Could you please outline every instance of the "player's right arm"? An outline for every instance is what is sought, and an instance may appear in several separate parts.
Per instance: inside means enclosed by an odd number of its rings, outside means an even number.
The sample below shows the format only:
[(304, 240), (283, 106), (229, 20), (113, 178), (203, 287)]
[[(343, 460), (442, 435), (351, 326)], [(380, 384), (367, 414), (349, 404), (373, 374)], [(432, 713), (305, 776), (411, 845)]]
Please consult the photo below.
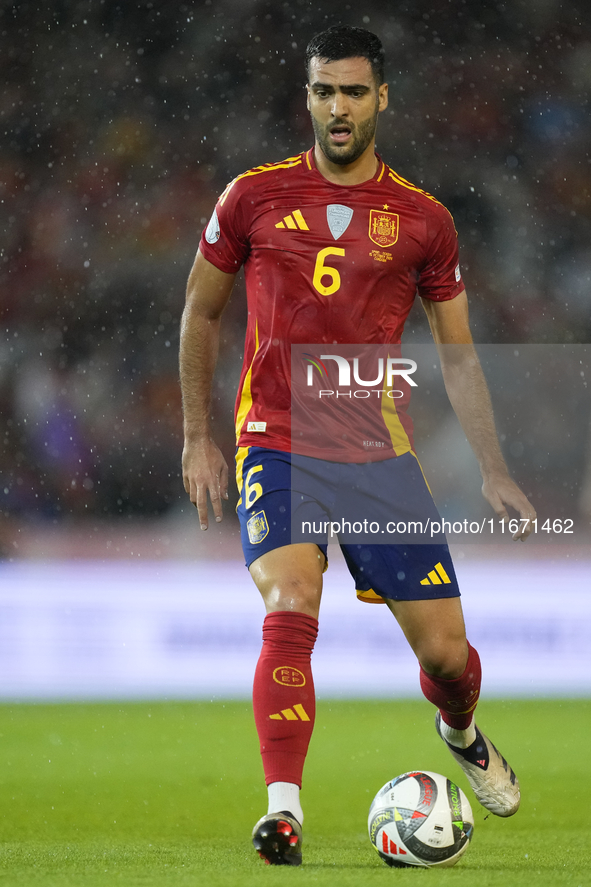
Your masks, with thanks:
[(181, 322), (180, 345), (180, 376), (183, 406), (184, 428), (184, 445), (182, 459), (183, 483), (192, 503), (197, 507), (201, 529), (208, 528), (207, 499), (209, 494), (216, 521), (222, 521), (222, 499), (228, 499), (228, 466), (220, 450), (211, 437), (211, 389), (218, 352), (221, 316), (232, 291), (235, 275), (221, 271), (211, 263), (198, 251), (188, 281), (185, 306)]

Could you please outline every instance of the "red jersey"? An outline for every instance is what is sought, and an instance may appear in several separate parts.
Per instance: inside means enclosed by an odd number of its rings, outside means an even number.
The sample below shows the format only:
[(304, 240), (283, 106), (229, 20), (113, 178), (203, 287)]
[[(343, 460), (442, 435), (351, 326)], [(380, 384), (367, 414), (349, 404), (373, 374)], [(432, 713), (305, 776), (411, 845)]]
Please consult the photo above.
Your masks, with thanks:
[(314, 343), (316, 356), (333, 351), (335, 345), (399, 345), (405, 322), (416, 295), (438, 301), (452, 299), (464, 289), (458, 265), (457, 236), (450, 213), (433, 197), (403, 179), (379, 159), (376, 176), (362, 184), (345, 187), (329, 182), (317, 171), (312, 150), (300, 155), (252, 169), (234, 179), (220, 197), (199, 245), (204, 258), (226, 273), (235, 273), (244, 264), (248, 304), (248, 319), (243, 366), (236, 403), (237, 446), (260, 446), (338, 461), (353, 462), (382, 460), (413, 449), (411, 421), (406, 412), (407, 391), (402, 399), (371, 397), (354, 407), (369, 410), (367, 420), (380, 444), (368, 450), (351, 435), (332, 434), (333, 446), (320, 448), (291, 423), (291, 346)]

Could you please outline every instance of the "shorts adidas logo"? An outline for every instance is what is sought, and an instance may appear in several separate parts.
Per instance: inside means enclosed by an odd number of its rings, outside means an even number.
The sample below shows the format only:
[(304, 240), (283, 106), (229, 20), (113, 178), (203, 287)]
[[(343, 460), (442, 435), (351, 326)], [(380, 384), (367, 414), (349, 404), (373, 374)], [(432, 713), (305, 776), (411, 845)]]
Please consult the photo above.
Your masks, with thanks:
[(294, 230), (297, 229), (308, 231), (309, 228), (300, 210), (293, 210), (293, 213), (288, 215), (281, 221), (275, 224), (275, 228), (285, 229), (285, 228)]
[(305, 710), (301, 704), (296, 704), (291, 708), (286, 709), (278, 713), (269, 715), (270, 719), (278, 720), (282, 720), (284, 719), (290, 721), (296, 720), (307, 721), (311, 721)]
[(427, 577), (420, 581), (420, 585), (427, 585), (451, 584), (451, 580), (444, 569), (441, 563), (435, 565), (433, 570), (428, 573)]

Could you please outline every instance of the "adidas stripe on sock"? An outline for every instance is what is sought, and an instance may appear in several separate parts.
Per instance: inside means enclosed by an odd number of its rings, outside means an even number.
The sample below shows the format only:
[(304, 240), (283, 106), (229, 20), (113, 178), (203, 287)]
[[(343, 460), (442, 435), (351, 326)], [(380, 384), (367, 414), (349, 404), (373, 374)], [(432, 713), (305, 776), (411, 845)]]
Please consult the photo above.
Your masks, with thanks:
[[(254, 716), (259, 739), (266, 784), (283, 783), (301, 786), (303, 766), (314, 724), (315, 712), (315, 698), (311, 664), (311, 656), (318, 629), (318, 621), (314, 618), (297, 612), (280, 611), (267, 614), (263, 626), (263, 644), (255, 674), (253, 693)], [(290, 809), (286, 804), (270, 812)]]

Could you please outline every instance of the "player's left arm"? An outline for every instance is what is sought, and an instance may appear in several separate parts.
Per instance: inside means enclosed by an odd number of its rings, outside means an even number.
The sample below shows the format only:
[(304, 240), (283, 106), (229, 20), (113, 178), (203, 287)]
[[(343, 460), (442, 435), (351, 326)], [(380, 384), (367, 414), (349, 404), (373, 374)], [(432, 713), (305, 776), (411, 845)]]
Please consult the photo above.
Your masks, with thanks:
[(524, 540), (530, 533), (533, 525), (524, 521), (532, 521), (536, 516), (535, 510), (524, 494), (510, 476), (499, 445), (488, 387), (474, 347), (469, 325), (467, 296), (465, 290), (454, 298), (446, 301), (436, 301), (424, 298), (422, 302), (440, 355), (443, 376), (448, 397), (479, 463), (483, 481), (482, 493), (501, 520), (509, 519), (506, 505), (516, 510), (522, 519), (519, 529), (512, 538)]

